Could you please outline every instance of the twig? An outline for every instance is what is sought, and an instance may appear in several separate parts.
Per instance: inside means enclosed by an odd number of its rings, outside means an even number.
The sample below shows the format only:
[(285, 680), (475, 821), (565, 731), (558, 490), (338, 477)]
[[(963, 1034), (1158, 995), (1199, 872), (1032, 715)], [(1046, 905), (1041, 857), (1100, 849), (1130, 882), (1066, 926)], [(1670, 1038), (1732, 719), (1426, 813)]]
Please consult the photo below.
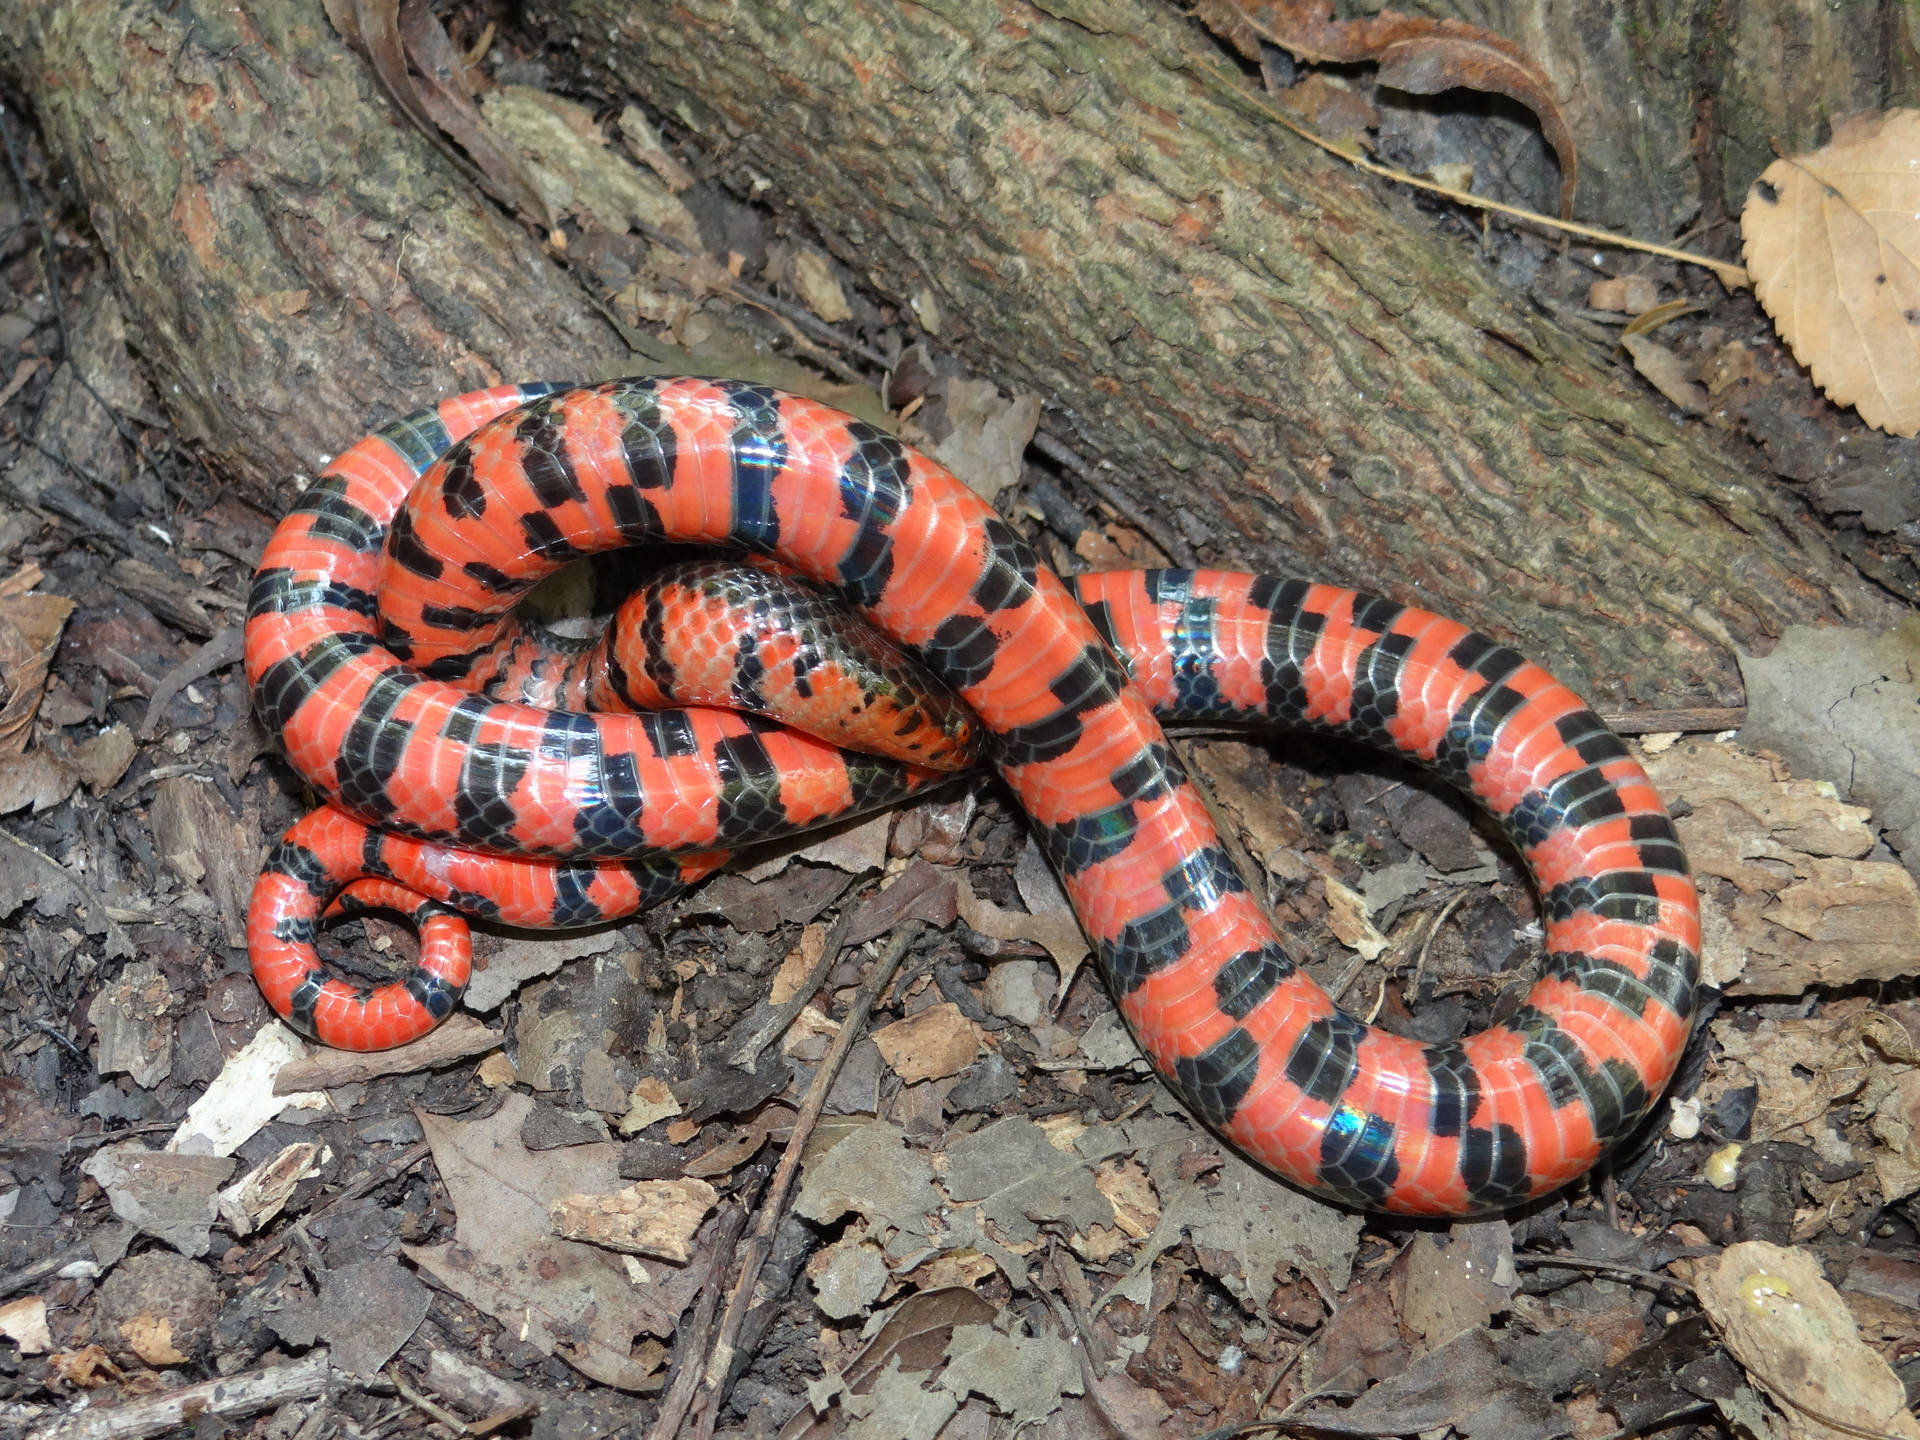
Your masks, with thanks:
[(764, 1020), (727, 1057), (728, 1066), (755, 1073), (760, 1055), (782, 1036), (817, 992), (843, 949), (852, 911), (850, 906), (841, 911), (823, 944), (821, 954), (806, 978), (786, 1002), (771, 1008)]
[(158, 678), (137, 734), (141, 740), (153, 739), (159, 719), (175, 696), (189, 685), (242, 658), (244, 651), (244, 630), (233, 624), (218, 631), (184, 660), (170, 668)]
[[(695, 1421), (696, 1440), (711, 1440), (724, 1401), (737, 1339), (754, 1296), (760, 1271), (772, 1249), (773, 1236), (783, 1216), (808, 1139), (822, 1112), (836, 1076), (864, 1029), (871, 1010), (888, 987), (903, 957), (925, 927), (921, 920), (903, 920), (854, 997), (829, 1052), (819, 1066), (795, 1120), (793, 1132), (761, 1206), (758, 1222), (745, 1248), (739, 1274), (730, 1293), (719, 1335), (705, 1367), (701, 1388), (706, 1403)], [(655, 1440), (672, 1440), (664, 1433)]]
[(430, 1141), (422, 1140), (347, 1186), (325, 1206), (302, 1217), (293, 1225), (282, 1231), (260, 1250), (248, 1257), (248, 1264), (257, 1266), (276, 1254), (295, 1238), (305, 1240), (307, 1226), (341, 1206), (362, 1197), (373, 1189), (418, 1164), (432, 1153)]
[(1176, 565), (1192, 569), (1197, 563), (1197, 555), (1186, 541), (1152, 519), (1114, 484), (1097, 474), (1094, 467), (1063, 441), (1043, 430), (1037, 430), (1031, 442), (1035, 449), (1067, 471), (1090, 489), (1122, 518), (1154, 543)]
[(419, 1410), (430, 1418), (451, 1430), (457, 1435), (472, 1432), (468, 1424), (430, 1398), (414, 1390), (403, 1377), (397, 1362), (388, 1364), (386, 1374), (395, 1387), (401, 1399)]
[(1100, 1386), (1093, 1355), (1094, 1340), (1091, 1322), (1066, 1280), (1061, 1252), (1056, 1245), (1051, 1256), (1057, 1295), (1042, 1290), (1042, 1297), (1053, 1311), (1056, 1322), (1073, 1340), (1086, 1396), (1117, 1440), (1138, 1440), (1110, 1407)]
[(0, 1273), (0, 1298), (34, 1285), (47, 1278), (57, 1274), (71, 1265), (83, 1264), (92, 1266), (96, 1274), (99, 1269), (98, 1260), (90, 1243), (83, 1241), (68, 1246), (52, 1254), (13, 1271)]
[(648, 1440), (673, 1440), (697, 1392), (705, 1372), (704, 1363), (720, 1295), (739, 1238), (745, 1226), (747, 1207), (733, 1204), (725, 1214), (714, 1239), (714, 1260), (708, 1283), (703, 1287), (694, 1316), (688, 1325), (679, 1367), (663, 1399)]
[(328, 1352), (319, 1348), (300, 1359), (194, 1385), (145, 1400), (68, 1416), (31, 1432), (31, 1440), (133, 1440), (194, 1423), (203, 1416), (238, 1417), (274, 1407), (286, 1401), (321, 1394), (334, 1380)]
[(1747, 707), (1694, 707), (1666, 709), (1639, 709), (1627, 711), (1599, 712), (1603, 721), (1618, 734), (1639, 735), (1677, 732), (1690, 733), (1714, 733), (1741, 728), (1747, 716)]
[(1675, 1288), (1691, 1294), (1695, 1289), (1690, 1283), (1662, 1273), (1601, 1260), (1591, 1260), (1580, 1257), (1520, 1254), (1513, 1257), (1515, 1265), (1537, 1268), (1564, 1268), (1582, 1270), (1601, 1275), (1618, 1275), (1641, 1280), (1650, 1284)]

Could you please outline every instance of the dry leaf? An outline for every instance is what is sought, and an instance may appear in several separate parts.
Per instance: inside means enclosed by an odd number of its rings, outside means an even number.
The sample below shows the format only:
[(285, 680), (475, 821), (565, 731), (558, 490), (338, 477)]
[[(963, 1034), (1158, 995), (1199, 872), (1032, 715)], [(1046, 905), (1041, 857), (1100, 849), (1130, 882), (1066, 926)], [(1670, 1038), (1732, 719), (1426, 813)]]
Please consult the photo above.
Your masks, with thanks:
[(1657, 288), (1651, 278), (1643, 275), (1627, 275), (1595, 281), (1589, 288), (1588, 303), (1593, 309), (1638, 315), (1651, 309), (1658, 303)]
[(906, 1083), (943, 1078), (956, 1074), (972, 1062), (978, 1050), (978, 1032), (957, 1005), (947, 1001), (875, 1031), (871, 1037), (886, 1064)]
[(1639, 332), (1622, 335), (1621, 344), (1633, 361), (1636, 370), (1678, 408), (1689, 414), (1704, 414), (1710, 405), (1708, 393), (1695, 377), (1695, 367), (1666, 346)]
[(683, 1264), (692, 1256), (692, 1239), (719, 1196), (711, 1184), (696, 1178), (640, 1181), (613, 1193), (567, 1195), (554, 1198), (548, 1206), (555, 1233), (565, 1239), (584, 1242), (621, 1253), (654, 1256)]
[(1368, 961), (1373, 961), (1388, 948), (1388, 941), (1373, 924), (1370, 917), (1370, 908), (1362, 895), (1335, 878), (1328, 876), (1324, 880), (1329, 912), (1329, 927), (1337, 938)]
[(1561, 214), (1569, 218), (1578, 175), (1577, 152), (1548, 77), (1526, 53), (1504, 37), (1457, 20), (1416, 17), (1389, 10), (1351, 21), (1334, 20), (1332, 0), (1307, 0), (1241, 5), (1229, 0), (1207, 0), (1196, 9), (1204, 24), (1253, 59), (1259, 59), (1254, 38), (1265, 39), (1309, 63), (1378, 62), (1380, 84), (1412, 94), (1433, 95), (1458, 87), (1505, 95), (1532, 110), (1562, 170)]
[(0, 1306), (0, 1336), (12, 1341), (23, 1355), (44, 1354), (52, 1347), (52, 1340), (47, 1323), (45, 1301), (38, 1295), (30, 1295)]
[(1757, 296), (1797, 358), (1835, 405), (1852, 405), (1869, 425), (1906, 437), (1920, 431), (1920, 109), (1852, 116), (1835, 124), (1830, 144), (1807, 154), (1775, 160), (1750, 190), (1742, 218), (1746, 265)]
[(1885, 1361), (1862, 1340), (1856, 1321), (1841, 1296), (1824, 1277), (1819, 1261), (1808, 1252), (1751, 1240), (1728, 1247), (1712, 1269), (1704, 1269), (1695, 1281), (1699, 1298), (1736, 1361), (1780, 1405), (1792, 1440), (1839, 1440), (1864, 1434), (1920, 1440), (1920, 1424), (1906, 1411), (1903, 1385)]
[(388, 95), (418, 130), (502, 204), (537, 221), (550, 235), (556, 234), (556, 222), (526, 172), (522, 158), (489, 129), (476, 110), (465, 67), (428, 4), (412, 0), (322, 0), (329, 18), (348, 44), (367, 58)]
[(32, 594), (0, 597), (0, 752), (23, 753), (31, 736), (31, 724), (65, 623), (74, 608), (74, 601), (60, 596)]

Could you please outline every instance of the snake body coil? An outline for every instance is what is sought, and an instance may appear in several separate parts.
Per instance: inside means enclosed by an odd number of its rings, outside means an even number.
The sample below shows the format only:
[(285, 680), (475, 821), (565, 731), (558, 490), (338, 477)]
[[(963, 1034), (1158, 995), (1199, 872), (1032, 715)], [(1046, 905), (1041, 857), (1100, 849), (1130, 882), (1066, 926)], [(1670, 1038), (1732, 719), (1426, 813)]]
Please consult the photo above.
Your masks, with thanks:
[[(1158, 1072), (1205, 1122), (1280, 1175), (1358, 1206), (1430, 1214), (1482, 1213), (1566, 1184), (1639, 1121), (1669, 1079), (1688, 1033), (1699, 937), (1696, 896), (1670, 820), (1646, 775), (1599, 719), (1540, 668), (1455, 622), (1344, 589), (1227, 572), (1125, 572), (1062, 583), (1000, 518), (947, 472), (881, 431), (813, 402), (735, 381), (647, 378), (580, 388), (508, 387), (466, 395), (382, 429), (339, 458), (274, 534), (254, 583), (246, 657), (259, 708), (297, 768), (335, 803), (295, 825), (270, 858), (253, 903), (249, 937), (261, 986), (278, 1012), (330, 1044), (375, 1049), (413, 1037), (449, 1011), (466, 976), (464, 912), (523, 925), (585, 925), (631, 912), (713, 869), (726, 849), (899, 798), (937, 773), (905, 762), (850, 754), (754, 717), (701, 709), (645, 715), (572, 713), (486, 698), (467, 689), (512, 638), (510, 609), (535, 581), (582, 554), (658, 540), (718, 543), (771, 557), (837, 591), (962, 695), (1071, 899), (1118, 1005)], [(1352, 1020), (1291, 962), (1219, 841), (1201, 801), (1165, 743), (1156, 718), (1253, 718), (1350, 737), (1415, 759), (1476, 798), (1523, 854), (1542, 895), (1547, 954), (1541, 978), (1507, 1021), (1457, 1043), (1422, 1045)], [(421, 960), (404, 983), (372, 989), (330, 975), (312, 953), (316, 925), (343, 886), (350, 901), (409, 904), (423, 928)]]

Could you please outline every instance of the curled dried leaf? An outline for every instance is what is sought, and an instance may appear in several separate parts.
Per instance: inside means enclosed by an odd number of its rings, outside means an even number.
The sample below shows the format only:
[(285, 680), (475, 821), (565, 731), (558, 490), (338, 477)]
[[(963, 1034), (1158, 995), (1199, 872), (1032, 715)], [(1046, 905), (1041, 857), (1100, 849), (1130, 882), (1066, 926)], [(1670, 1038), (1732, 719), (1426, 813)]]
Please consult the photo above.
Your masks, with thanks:
[(1257, 40), (1263, 39), (1311, 63), (1377, 63), (1380, 83), (1407, 93), (1429, 95), (1460, 87), (1505, 95), (1533, 112), (1556, 155), (1562, 175), (1561, 215), (1569, 218), (1578, 176), (1577, 150), (1547, 75), (1529, 55), (1503, 36), (1456, 20), (1410, 16), (1389, 9), (1352, 21), (1335, 20), (1331, 0), (1273, 0), (1264, 4), (1236, 4), (1231, 0), (1208, 0), (1196, 13), (1216, 33), (1250, 56), (1258, 54)]

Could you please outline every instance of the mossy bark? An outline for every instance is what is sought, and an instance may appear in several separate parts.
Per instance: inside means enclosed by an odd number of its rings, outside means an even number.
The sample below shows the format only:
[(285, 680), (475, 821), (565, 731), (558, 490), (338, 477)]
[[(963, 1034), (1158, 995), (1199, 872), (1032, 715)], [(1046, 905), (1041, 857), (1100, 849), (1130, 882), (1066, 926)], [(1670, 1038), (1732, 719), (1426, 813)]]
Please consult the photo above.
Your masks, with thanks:
[(184, 0), (162, 7), (136, 0), (25, 0), (2, 47), (39, 120), (49, 151), (75, 184), (112, 261), (130, 335), (183, 438), (240, 481), (258, 487), (315, 467), (368, 427), (447, 393), (529, 377), (571, 377), (616, 364), (625, 347), (565, 273), (552, 264), (524, 226), (501, 214), (378, 94), (371, 72), (334, 31), (317, 0)]

